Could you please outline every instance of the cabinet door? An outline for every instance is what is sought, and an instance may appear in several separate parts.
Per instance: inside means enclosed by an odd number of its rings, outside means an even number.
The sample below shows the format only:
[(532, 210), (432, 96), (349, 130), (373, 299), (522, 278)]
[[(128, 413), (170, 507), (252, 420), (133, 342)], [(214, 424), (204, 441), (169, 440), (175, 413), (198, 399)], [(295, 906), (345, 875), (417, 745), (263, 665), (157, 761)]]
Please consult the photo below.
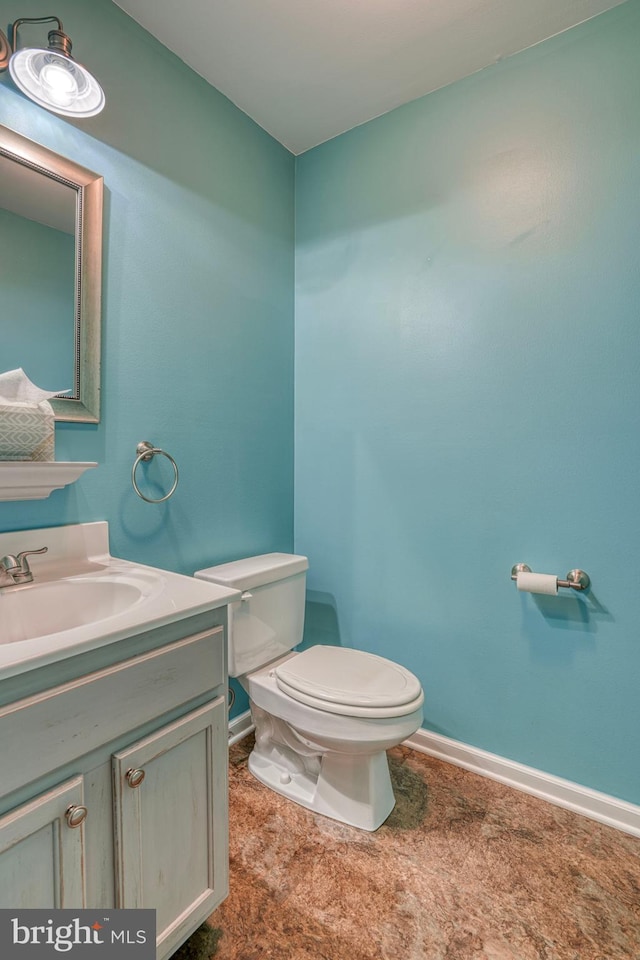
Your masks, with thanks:
[[(3, 908), (83, 908), (85, 904), (83, 801), (83, 782), (81, 776), (66, 782), (8, 813), (0, 818), (0, 903)], [(68, 825), (79, 820), (80, 824), (75, 827)], [(77, 808), (68, 813), (70, 807)]]
[(168, 956), (212, 911), (228, 893), (227, 739), (225, 699), (220, 697), (113, 756), (116, 851), (116, 906), (122, 908), (154, 908), (157, 912), (157, 957)]

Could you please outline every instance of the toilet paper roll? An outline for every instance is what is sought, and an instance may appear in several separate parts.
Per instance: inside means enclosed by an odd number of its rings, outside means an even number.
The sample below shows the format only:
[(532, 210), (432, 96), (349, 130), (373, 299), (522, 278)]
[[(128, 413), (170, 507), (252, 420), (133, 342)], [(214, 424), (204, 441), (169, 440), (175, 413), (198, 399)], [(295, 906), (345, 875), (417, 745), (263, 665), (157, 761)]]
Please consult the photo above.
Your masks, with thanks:
[(558, 591), (558, 586), (557, 577), (552, 575), (529, 572), (518, 572), (516, 580), (518, 590), (521, 591), (549, 595), (557, 595)]

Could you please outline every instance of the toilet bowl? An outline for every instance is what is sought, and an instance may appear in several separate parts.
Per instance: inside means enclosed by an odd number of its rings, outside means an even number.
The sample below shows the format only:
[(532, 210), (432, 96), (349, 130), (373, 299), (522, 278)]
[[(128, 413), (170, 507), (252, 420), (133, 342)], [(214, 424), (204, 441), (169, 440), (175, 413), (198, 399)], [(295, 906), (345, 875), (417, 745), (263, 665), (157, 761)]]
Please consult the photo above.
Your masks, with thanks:
[(195, 576), (242, 590), (242, 599), (230, 606), (229, 671), (248, 692), (257, 740), (248, 762), (251, 773), (268, 787), (310, 810), (371, 832), (384, 823), (395, 803), (385, 751), (412, 735), (422, 724), (424, 695), (417, 677), (393, 661), (356, 649), (320, 645), (298, 652), (292, 650), (302, 639), (307, 558), (288, 554), (270, 554), (199, 570)]

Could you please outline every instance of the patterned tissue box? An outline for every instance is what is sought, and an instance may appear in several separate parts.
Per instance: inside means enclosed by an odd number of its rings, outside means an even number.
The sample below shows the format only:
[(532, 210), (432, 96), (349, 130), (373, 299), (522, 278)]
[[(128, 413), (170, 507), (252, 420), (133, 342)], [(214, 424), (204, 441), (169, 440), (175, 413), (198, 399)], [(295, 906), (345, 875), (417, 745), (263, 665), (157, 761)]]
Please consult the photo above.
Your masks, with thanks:
[(55, 460), (55, 419), (50, 404), (46, 401), (37, 404), (15, 401), (0, 403), (0, 461), (45, 461), (50, 462)]

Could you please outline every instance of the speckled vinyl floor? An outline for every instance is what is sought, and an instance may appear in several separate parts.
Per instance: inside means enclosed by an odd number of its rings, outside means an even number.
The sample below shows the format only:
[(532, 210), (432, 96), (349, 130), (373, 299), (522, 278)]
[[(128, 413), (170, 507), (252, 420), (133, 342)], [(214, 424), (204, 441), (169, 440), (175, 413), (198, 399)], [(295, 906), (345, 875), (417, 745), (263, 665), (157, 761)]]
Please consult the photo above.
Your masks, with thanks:
[(535, 960), (640, 960), (640, 840), (402, 746), (389, 753), (397, 805), (387, 822), (371, 835), (301, 809), (263, 786), (248, 773), (246, 759), (253, 740), (247, 739), (230, 750), (230, 895), (208, 921), (222, 932), (214, 960)]

